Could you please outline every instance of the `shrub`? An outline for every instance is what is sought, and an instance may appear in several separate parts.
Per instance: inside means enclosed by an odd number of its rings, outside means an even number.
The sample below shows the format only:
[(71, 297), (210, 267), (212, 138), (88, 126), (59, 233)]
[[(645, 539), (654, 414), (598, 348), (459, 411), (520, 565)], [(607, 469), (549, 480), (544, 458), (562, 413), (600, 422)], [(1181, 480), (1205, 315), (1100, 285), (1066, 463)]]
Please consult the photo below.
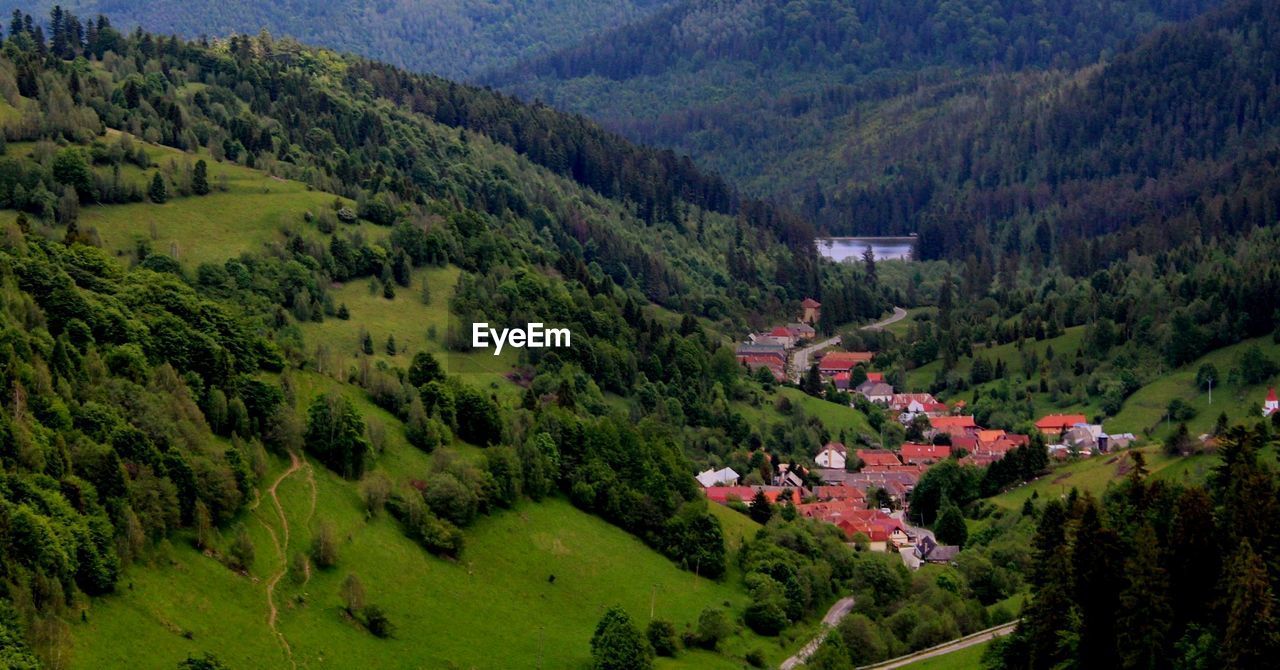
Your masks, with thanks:
[(657, 619), (650, 622), (646, 632), (649, 643), (656, 655), (667, 657), (674, 657), (678, 650), (678, 640), (674, 625), (668, 621)]

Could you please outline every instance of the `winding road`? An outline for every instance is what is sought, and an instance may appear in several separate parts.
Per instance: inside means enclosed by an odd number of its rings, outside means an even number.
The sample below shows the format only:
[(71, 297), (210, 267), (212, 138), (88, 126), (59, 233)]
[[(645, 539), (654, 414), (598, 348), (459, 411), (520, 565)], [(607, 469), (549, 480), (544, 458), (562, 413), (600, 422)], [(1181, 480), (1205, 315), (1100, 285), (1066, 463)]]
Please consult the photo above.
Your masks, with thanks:
[(803, 664), (815, 653), (831, 630), (852, 610), (855, 602), (854, 597), (847, 597), (839, 600), (829, 609), (822, 621), (823, 630), (792, 656), (788, 658), (779, 666), (780, 670), (791, 670)]
[(862, 327), (861, 330), (874, 331), (884, 330), (888, 326), (898, 322), (906, 318), (908, 314), (907, 310), (901, 307), (895, 306), (893, 309), (893, 313), (890, 317), (875, 323)]
[[(826, 340), (812, 344), (794, 351), (792, 361), (793, 380), (798, 382), (810, 366), (809, 358), (816, 352), (840, 344), (841, 339), (838, 335)], [(861, 327), (860, 330), (873, 331), (880, 331), (891, 325), (900, 321), (907, 317), (908, 313), (905, 308), (894, 306), (892, 315), (880, 321)]]

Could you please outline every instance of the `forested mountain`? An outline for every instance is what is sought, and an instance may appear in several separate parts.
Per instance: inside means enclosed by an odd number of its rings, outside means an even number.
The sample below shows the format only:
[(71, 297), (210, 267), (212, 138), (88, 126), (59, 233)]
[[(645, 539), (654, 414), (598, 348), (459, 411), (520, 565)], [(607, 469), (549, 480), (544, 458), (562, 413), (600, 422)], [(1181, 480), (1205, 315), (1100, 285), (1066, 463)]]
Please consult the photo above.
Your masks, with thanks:
[[(104, 18), (85, 20), (58, 8), (45, 23), (15, 12), (0, 52), (0, 387), (0, 653), (6, 667), (104, 667), (144, 653), (166, 658), (199, 649), (235, 655), (244, 665), (367, 654), (369, 640), (393, 636), (396, 622), (452, 611), (428, 585), (445, 573), (472, 584), (467, 546), (483, 523), (548, 498), (576, 524), (597, 516), (629, 534), (628, 562), (695, 574), (664, 578), (663, 597), (692, 580), (704, 594), (680, 595), (686, 647), (736, 654), (819, 610), (863, 570), (887, 570), (880, 558), (857, 556), (828, 529), (801, 520), (756, 545), (749, 586), (727, 572), (730, 545), (691, 477), (696, 464), (795, 461), (835, 434), (832, 426), (789, 404), (774, 423), (749, 424), (743, 412), (770, 412), (775, 383), (747, 376), (728, 343), (749, 322), (792, 316), (801, 296), (831, 294), (834, 311), (852, 321), (882, 314), (895, 296), (856, 269), (818, 266), (807, 224), (765, 203), (739, 197), (723, 181), (666, 152), (635, 146), (576, 116), (383, 64), (259, 35), (205, 43), (117, 30)], [(652, 597), (648, 581), (584, 594), (584, 574), (560, 579), (533, 564), (533, 577), (466, 611), (482, 620), (446, 637), (470, 640), (499, 624), (528, 659), (545, 631), (478, 614), (531, 588), (556, 589), (546, 603), (524, 603), (568, 622), (546, 633), (548, 653), (567, 665), (581, 663), (601, 598)], [(466, 351), (467, 323), (544, 320), (573, 331), (571, 348), (494, 355)], [(510, 650), (418, 644), (440, 631), (419, 623), (403, 665), (477, 664)], [(729, 628), (751, 598), (767, 605), (768, 625)], [(202, 597), (201, 579), (225, 585), (227, 598), (198, 607), (165, 599)], [(156, 574), (180, 565), (181, 587), (143, 591)], [(125, 619), (138, 623), (123, 639), (101, 630)], [(289, 625), (343, 639), (338, 650)], [(98, 613), (131, 596), (122, 619)], [(96, 635), (98, 643), (73, 651), (72, 638)], [(590, 547), (608, 533), (597, 528), (578, 541)], [(371, 579), (368, 603), (357, 569)]]
[(284, 0), (276, 2), (193, 0), (161, 0), (153, 3), (136, 0), (72, 0), (68, 1), (0, 2), (5, 14), (15, 8), (43, 15), (56, 4), (85, 16), (107, 15), (119, 26), (131, 29), (136, 26), (162, 34), (220, 37), (236, 33), (256, 34), (265, 28), (275, 35), (295, 37), (308, 43), (361, 54), (416, 71), (434, 73), (465, 80), (492, 68), (508, 67), (521, 60), (577, 43), (583, 36), (643, 17), (665, 5), (668, 0), (521, 0), (487, 0), (480, 2), (461, 0), (341, 0), (334, 2), (311, 0)]
[[(1242, 132), (1266, 132), (1271, 117), (1252, 111), (1268, 101), (1269, 67), (1257, 60), (1268, 47), (1273, 18), (1264, 3), (1235, 3), (1206, 21), (1146, 36), (1165, 22), (1186, 21), (1219, 3), (1108, 3), (1104, 8), (1070, 3), (990, 3), (978, 8), (958, 3), (701, 3), (675, 5), (652, 18), (492, 78), (510, 90), (590, 115), (629, 135), (685, 150), (756, 192), (780, 198), (833, 232), (904, 233), (955, 223), (950, 237), (922, 250), (929, 257), (968, 248), (957, 236), (1009, 222), (1018, 206), (1002, 190), (1019, 183), (1032, 212), (1016, 223), (1059, 218), (1030, 194), (1037, 188), (1062, 189), (1033, 166), (1070, 166), (1092, 161), (1086, 176), (1060, 175), (1078, 188), (1104, 189), (1103, 178), (1126, 175), (1138, 180), (1159, 166), (1164, 174), (1202, 171), (1204, 154), (1233, 155), (1236, 145), (1221, 130), (1239, 124)], [(1133, 148), (1158, 135), (1166, 148), (1144, 156), (1146, 165), (1136, 172), (1128, 158), (1100, 166), (1097, 161), (1119, 141)], [(1098, 127), (1079, 135), (1077, 121), (1055, 125), (1085, 109), (1085, 118), (1108, 119), (1111, 138), (1102, 138)], [(1213, 117), (1173, 133), (1167, 127), (1186, 121), (1187, 96), (1202, 96), (1201, 114)], [(1128, 199), (1115, 215), (1129, 221), (1097, 224), (1110, 231), (1130, 224), (1141, 208)], [(1001, 175), (974, 173), (983, 164), (998, 165)], [(1230, 86), (1205, 87), (1200, 77), (1232, 82)], [(1258, 131), (1243, 128), (1250, 114), (1262, 124)], [(1073, 133), (1063, 145), (1049, 133)], [(1238, 55), (1227, 43), (1260, 56)], [(1213, 58), (1214, 67), (1190, 66)]]

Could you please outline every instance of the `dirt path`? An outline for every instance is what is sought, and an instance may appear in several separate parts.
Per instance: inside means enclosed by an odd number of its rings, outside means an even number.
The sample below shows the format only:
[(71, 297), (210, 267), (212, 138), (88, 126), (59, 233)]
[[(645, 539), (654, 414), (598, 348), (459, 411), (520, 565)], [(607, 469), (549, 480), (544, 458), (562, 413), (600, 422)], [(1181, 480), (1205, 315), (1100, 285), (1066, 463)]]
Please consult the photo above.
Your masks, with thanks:
[(854, 597), (847, 597), (837, 601), (828, 611), (822, 621), (823, 628), (815, 637), (792, 656), (788, 658), (779, 666), (780, 670), (790, 670), (802, 665), (815, 653), (831, 630), (852, 610), (854, 603)]
[[(289, 522), (278, 497), (278, 487), (284, 480), (305, 466), (297, 454), (290, 453), (290, 465), (269, 487), (267, 491), (280, 521), (282, 539), (264, 522), (280, 560), (280, 568), (268, 581), (266, 587), (267, 602), (269, 609), (267, 624), (271, 632), (276, 636), (284, 650), (291, 667), (296, 668), (296, 663), (293, 658), (291, 647), (277, 625), (278, 609), (274, 600), (275, 587), (288, 572), (288, 549), (290, 534)], [(314, 511), (314, 490), (312, 503)]]

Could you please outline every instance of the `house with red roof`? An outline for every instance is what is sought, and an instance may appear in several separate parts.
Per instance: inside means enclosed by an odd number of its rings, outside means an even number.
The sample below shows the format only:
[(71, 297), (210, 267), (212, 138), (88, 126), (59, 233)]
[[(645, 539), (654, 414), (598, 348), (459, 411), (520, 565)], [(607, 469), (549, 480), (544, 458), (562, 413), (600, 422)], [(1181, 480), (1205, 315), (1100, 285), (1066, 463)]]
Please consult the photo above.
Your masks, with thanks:
[(911, 465), (930, 465), (946, 459), (951, 455), (951, 445), (940, 445), (905, 443), (900, 447), (900, 455), (904, 463)]
[(851, 380), (851, 372), (842, 372), (836, 374), (832, 379), (832, 381), (837, 390), (844, 391), (848, 391)]
[(896, 454), (891, 451), (885, 450), (876, 450), (858, 449), (856, 454), (865, 467), (886, 466), (896, 466), (901, 465), (901, 462)]
[(1055, 438), (1068, 430), (1077, 424), (1088, 423), (1087, 418), (1082, 414), (1052, 414), (1039, 419), (1036, 423), (1037, 429), (1046, 436)]
[(930, 425), (935, 433), (945, 433), (953, 437), (960, 436), (976, 436), (979, 429), (972, 415), (958, 415), (956, 416), (938, 416), (929, 418)]
[(828, 485), (813, 486), (813, 495), (816, 500), (821, 502), (836, 501), (852, 502), (858, 507), (865, 507), (865, 494), (859, 489), (852, 487), (840, 485), (836, 486)]
[(949, 413), (950, 409), (946, 404), (939, 401), (929, 393), (894, 394), (889, 401), (889, 408), (899, 414), (899, 419), (903, 424), (908, 424), (918, 416), (923, 415), (930, 417), (944, 416)]
[(875, 354), (871, 352), (848, 352), (838, 351), (825, 354), (818, 363), (820, 373), (827, 377), (831, 377), (841, 372), (848, 372), (857, 365), (869, 365)]
[(781, 495), (785, 492), (789, 495), (794, 495), (796, 500), (802, 500), (804, 496), (804, 490), (789, 487), (775, 486), (715, 486), (703, 489), (709, 501), (721, 504), (726, 504), (730, 502), (739, 502), (750, 503), (758, 491), (763, 491), (767, 499), (772, 503), (776, 503)]
[(1280, 398), (1278, 398), (1274, 387), (1270, 387), (1268, 390), (1268, 394), (1263, 405), (1263, 417), (1269, 417), (1274, 413), (1280, 410)]

